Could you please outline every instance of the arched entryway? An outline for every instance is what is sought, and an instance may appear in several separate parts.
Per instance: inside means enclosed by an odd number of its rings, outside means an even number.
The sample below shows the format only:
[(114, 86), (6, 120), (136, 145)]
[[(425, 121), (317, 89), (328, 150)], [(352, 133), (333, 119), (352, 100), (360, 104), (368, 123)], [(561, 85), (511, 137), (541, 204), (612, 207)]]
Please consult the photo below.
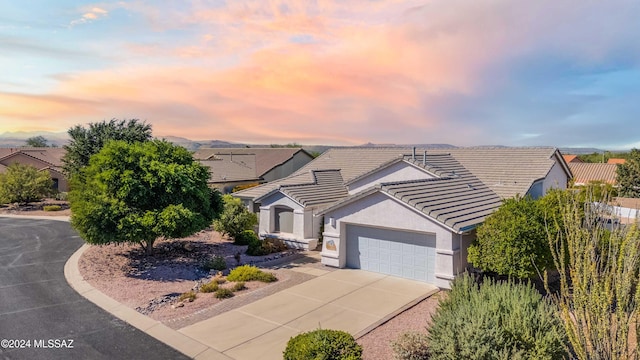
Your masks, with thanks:
[(293, 233), (293, 209), (286, 207), (277, 206), (279, 207), (275, 207), (274, 215), (275, 217), (274, 231), (284, 233)]

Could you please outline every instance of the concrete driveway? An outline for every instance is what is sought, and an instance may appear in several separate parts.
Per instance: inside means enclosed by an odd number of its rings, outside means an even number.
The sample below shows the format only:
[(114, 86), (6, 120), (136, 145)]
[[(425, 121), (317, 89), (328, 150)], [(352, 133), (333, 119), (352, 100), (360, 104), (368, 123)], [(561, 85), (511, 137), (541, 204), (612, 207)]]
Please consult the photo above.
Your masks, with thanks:
[(179, 330), (183, 334), (209, 347), (219, 353), (218, 359), (281, 359), (288, 340), (299, 333), (320, 328), (344, 330), (357, 337), (439, 290), (433, 285), (360, 270), (342, 269), (326, 273), (313, 279), (247, 305)]

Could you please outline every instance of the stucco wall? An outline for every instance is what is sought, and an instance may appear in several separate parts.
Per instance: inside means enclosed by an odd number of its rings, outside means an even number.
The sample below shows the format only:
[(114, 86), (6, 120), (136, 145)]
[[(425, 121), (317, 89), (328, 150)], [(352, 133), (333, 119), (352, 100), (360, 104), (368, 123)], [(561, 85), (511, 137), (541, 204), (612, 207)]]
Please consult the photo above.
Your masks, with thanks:
[[(300, 247), (313, 249), (316, 247), (320, 224), (313, 219), (313, 213), (311, 209), (306, 209), (290, 198), (279, 192), (276, 192), (262, 200), (262, 206), (260, 206), (259, 219), (259, 234), (262, 236), (271, 236), (280, 238), (288, 242), (288, 244), (294, 247)], [(293, 232), (290, 234), (280, 234), (274, 232), (276, 219), (274, 209), (278, 207), (283, 207), (293, 209)]]
[(380, 183), (389, 182), (426, 179), (435, 177), (422, 169), (421, 169), (403, 161), (389, 166), (354, 182), (348, 186), (349, 194), (354, 194)]
[(56, 171), (54, 171), (50, 169), (47, 170), (50, 175), (52, 179), (57, 178), (58, 180), (58, 189), (56, 189), (60, 192), (68, 192), (69, 190), (69, 185), (68, 181), (64, 176), (64, 175)]
[[(280, 206), (289, 208), (294, 210), (303, 211), (302, 206), (291, 199), (285, 196), (281, 192), (277, 192), (272, 195), (264, 199), (260, 208), (260, 214), (259, 233), (270, 233), (274, 232), (275, 226), (275, 216), (274, 211), (270, 211), (275, 207)], [(297, 220), (294, 213), (294, 231), (296, 227), (295, 221)], [(304, 237), (301, 233), (299, 237)]]
[(454, 242), (454, 235), (451, 230), (408, 207), (399, 201), (381, 193), (377, 192), (373, 194), (324, 215), (325, 220), (324, 224), (322, 258), (322, 262), (327, 265), (339, 267), (345, 267), (346, 261), (345, 224), (351, 224), (380, 227), (409, 231), (431, 233), (436, 235), (436, 259), (434, 264), (436, 277), (435, 285), (444, 288), (449, 288), (449, 281), (457, 274), (456, 269), (460, 267), (455, 262), (460, 258), (458, 244)]
[(273, 181), (290, 175), (312, 160), (313, 158), (309, 155), (303, 152), (298, 152), (290, 159), (284, 163), (277, 166), (272, 169), (264, 174), (263, 173), (262, 179), (267, 182)]
[(567, 187), (568, 178), (567, 175), (560, 164), (556, 162), (543, 182), (543, 195), (547, 193), (550, 189), (557, 188), (562, 189), (566, 189)]

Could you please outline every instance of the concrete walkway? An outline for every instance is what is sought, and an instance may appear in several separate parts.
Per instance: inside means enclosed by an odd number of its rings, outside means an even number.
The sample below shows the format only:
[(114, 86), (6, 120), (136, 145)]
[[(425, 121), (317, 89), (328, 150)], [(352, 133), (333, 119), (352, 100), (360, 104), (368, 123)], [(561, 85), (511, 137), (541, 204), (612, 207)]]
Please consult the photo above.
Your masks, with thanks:
[[(328, 271), (305, 266), (303, 259), (291, 270), (304, 272), (317, 277), (244, 306), (178, 330), (171, 329), (160, 322), (147, 317), (101, 293), (82, 278), (78, 268), (78, 261), (82, 254), (89, 246), (85, 245), (69, 258), (64, 267), (64, 273), (68, 283), (81, 295), (115, 316), (192, 358), (199, 359), (227, 360), (260, 359), (281, 359), (288, 340), (299, 333), (320, 328), (342, 330), (349, 332), (357, 338), (406, 309), (437, 292), (438, 288), (429, 284), (359, 270), (343, 269)], [(61, 217), (55, 220), (68, 221), (68, 218)], [(53, 216), (46, 219), (54, 220)]]

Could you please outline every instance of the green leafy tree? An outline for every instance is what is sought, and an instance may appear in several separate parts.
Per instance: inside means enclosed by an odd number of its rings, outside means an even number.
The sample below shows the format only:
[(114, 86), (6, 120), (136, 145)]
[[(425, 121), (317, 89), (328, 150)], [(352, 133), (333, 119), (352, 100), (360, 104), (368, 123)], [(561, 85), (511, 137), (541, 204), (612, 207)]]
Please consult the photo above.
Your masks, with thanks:
[(215, 230), (235, 240), (237, 240), (242, 237), (243, 232), (246, 230), (251, 230), (258, 222), (256, 214), (249, 212), (240, 199), (229, 195), (224, 195), (223, 200), (224, 204), (222, 213), (219, 218), (215, 220), (214, 225)]
[(625, 163), (617, 166), (617, 181), (619, 185), (618, 194), (622, 197), (640, 198), (640, 150), (636, 149), (632, 149)]
[(189, 151), (165, 141), (156, 140), (131, 144), (124, 141), (109, 141), (90, 161), (90, 165), (82, 169), (82, 176), (72, 179), (72, 190), (69, 195), (72, 213), (71, 224), (89, 244), (104, 244), (124, 242), (140, 244), (150, 254), (157, 237), (174, 238), (187, 236), (203, 229), (210, 225), (220, 209), (220, 195), (206, 186), (209, 175), (208, 169), (194, 161)]
[(477, 238), (468, 249), (468, 261), (481, 270), (521, 278), (529, 278), (548, 268), (554, 266), (546, 235), (545, 224), (545, 216), (539, 204), (529, 197), (518, 197), (505, 200), (500, 208), (486, 219), (484, 223), (477, 228)]
[(617, 158), (628, 159), (631, 153), (625, 152), (616, 152), (606, 151), (601, 153), (596, 152), (589, 154), (581, 154), (577, 157), (584, 162), (589, 163), (605, 163), (611, 158)]
[(93, 154), (97, 154), (108, 141), (113, 140), (121, 140), (130, 143), (147, 141), (152, 138), (152, 130), (151, 125), (141, 122), (137, 119), (123, 120), (112, 119), (112, 120), (89, 124), (88, 128), (77, 125), (67, 131), (71, 139), (64, 147), (66, 152), (62, 160), (65, 173), (70, 177), (78, 174), (82, 168), (89, 165), (89, 160)]
[(34, 136), (36, 137), (31, 137), (25, 140), (27, 146), (32, 147), (49, 147), (49, 146), (46, 139), (42, 136)]
[(38, 171), (34, 166), (15, 163), (8, 166), (5, 172), (0, 174), (0, 203), (20, 203), (25, 204), (30, 202), (37, 201), (52, 193), (52, 189), (53, 183), (48, 172), (42, 171)]

